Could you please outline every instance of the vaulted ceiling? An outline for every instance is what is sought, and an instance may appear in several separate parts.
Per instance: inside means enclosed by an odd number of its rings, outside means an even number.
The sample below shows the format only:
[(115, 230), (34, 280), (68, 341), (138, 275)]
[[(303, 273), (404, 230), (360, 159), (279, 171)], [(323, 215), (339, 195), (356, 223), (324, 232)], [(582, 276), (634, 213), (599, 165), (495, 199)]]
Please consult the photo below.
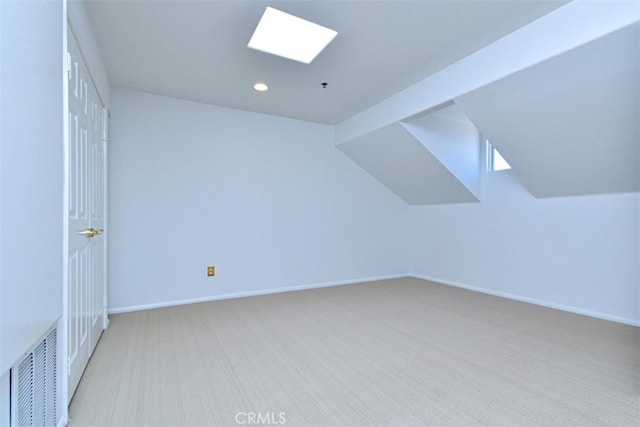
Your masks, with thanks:
[[(640, 192), (640, 3), (629, 1), (610, 3), (574, 1), (437, 73), (338, 124), (336, 128), (336, 145), (384, 184), (410, 204), (423, 204), (463, 202), (451, 186), (451, 177), (457, 177), (457, 189), (465, 187), (481, 201), (483, 195), (473, 191), (473, 181), (482, 175), (484, 164), (464, 160), (472, 157), (464, 141), (470, 121), (482, 137), (476, 140), (476, 148), (487, 137), (513, 167), (512, 171), (531, 194), (538, 198), (633, 192)], [(381, 144), (381, 131), (400, 126), (410, 129), (416, 140), (411, 143), (417, 151), (428, 151), (439, 163), (434, 166), (431, 157), (416, 153), (407, 161), (389, 156), (371, 157)], [(455, 104), (456, 115), (468, 120), (443, 120), (442, 113), (451, 109), (450, 104)], [(387, 147), (401, 147), (408, 143), (395, 135), (386, 140)], [(404, 178), (408, 170), (412, 170), (415, 181)]]
[[(87, 0), (87, 7), (111, 82), (115, 86), (205, 103), (324, 123), (335, 124), (447, 66), (557, 8), (568, 0), (415, 0), (409, 1), (387, 0), (356, 1), (352, 0), (316, 1), (196, 0)], [(247, 44), (267, 5), (338, 31), (338, 36), (309, 66), (247, 48)], [(253, 83), (264, 80), (272, 87), (266, 94), (253, 91)], [(322, 89), (321, 82), (328, 82), (328, 89)]]
[(487, 138), (502, 153), (529, 192), (539, 198), (640, 191), (640, 23), (635, 23), (475, 89), (452, 98), (443, 104), (406, 118), (363, 133), (338, 144), (340, 149), (409, 204), (432, 204), (474, 202), (481, 201), (479, 181), (485, 165), (480, 160), (481, 141)]
[[(87, 0), (87, 7), (111, 82), (115, 86), (205, 103), (334, 125), (336, 147), (409, 204), (465, 203), (481, 201), (480, 176), (484, 166), (480, 154), (480, 141), (488, 137), (507, 159), (526, 188), (536, 197), (547, 197), (640, 191), (640, 6), (636, 0), (620, 0), (615, 2), (518, 0), (310, 1), (209, 1), (171, 0), (159, 1)], [(337, 30), (339, 35), (309, 66), (246, 48), (246, 44), (267, 5)], [(251, 88), (256, 81), (266, 81), (272, 90), (261, 94)]]
[(536, 197), (552, 197), (599, 193), (632, 192), (640, 191), (640, 88), (638, 84), (640, 73), (640, 23), (622, 29), (457, 98), (457, 103), (507, 159), (528, 190)]

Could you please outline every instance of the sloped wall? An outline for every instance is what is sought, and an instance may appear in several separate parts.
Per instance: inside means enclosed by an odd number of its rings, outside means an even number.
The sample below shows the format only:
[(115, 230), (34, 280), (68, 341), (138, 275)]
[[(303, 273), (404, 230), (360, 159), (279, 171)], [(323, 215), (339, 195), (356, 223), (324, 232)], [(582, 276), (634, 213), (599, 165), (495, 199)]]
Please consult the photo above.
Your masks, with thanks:
[(640, 24), (635, 24), (457, 98), (456, 103), (509, 162), (528, 190), (537, 197), (551, 197), (590, 194), (632, 192), (640, 191), (640, 176), (638, 162), (640, 151), (640, 129), (638, 125), (640, 113)]
[[(477, 198), (449, 168), (445, 158), (440, 160), (424, 143), (435, 143), (429, 139), (445, 140), (445, 144), (451, 142), (447, 139), (455, 136), (449, 131), (444, 133), (435, 131), (422, 133), (419, 124), (409, 125), (402, 123), (395, 123), (337, 146), (342, 151), (367, 172), (410, 205), (422, 205), (427, 204), (477, 202)], [(473, 143), (477, 144), (477, 134), (475, 134)], [(478, 156), (476, 156), (476, 173), (478, 173), (477, 166)]]
[(403, 125), (430, 151), (465, 188), (475, 196), (475, 201), (481, 198), (480, 185), (481, 168), (485, 166), (481, 158), (481, 147), (479, 131), (457, 105), (452, 102), (451, 104), (432, 112), (423, 113), (403, 121)]

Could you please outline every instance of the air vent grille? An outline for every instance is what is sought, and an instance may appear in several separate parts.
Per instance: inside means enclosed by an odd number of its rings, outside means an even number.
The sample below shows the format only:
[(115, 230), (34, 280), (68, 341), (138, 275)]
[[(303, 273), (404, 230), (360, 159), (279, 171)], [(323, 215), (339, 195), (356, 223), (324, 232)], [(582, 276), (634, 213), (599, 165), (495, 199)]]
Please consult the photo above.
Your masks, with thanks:
[(57, 334), (54, 328), (40, 344), (19, 363), (18, 367), (12, 370), (12, 382), (14, 386), (12, 393), (12, 425), (18, 427), (45, 426), (56, 426), (57, 422), (56, 406), (56, 384), (57, 380), (56, 363)]

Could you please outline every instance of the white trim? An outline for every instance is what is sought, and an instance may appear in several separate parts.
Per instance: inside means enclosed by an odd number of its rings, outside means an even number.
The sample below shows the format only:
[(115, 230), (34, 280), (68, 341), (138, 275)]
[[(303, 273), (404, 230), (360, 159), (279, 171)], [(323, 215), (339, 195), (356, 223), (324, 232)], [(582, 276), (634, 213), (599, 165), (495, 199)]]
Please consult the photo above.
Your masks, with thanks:
[(108, 130), (109, 120), (109, 112), (108, 107), (103, 107), (103, 133), (101, 139), (104, 151), (103, 166), (103, 226), (104, 230), (103, 239), (103, 289), (102, 316), (103, 330), (107, 329), (109, 324), (108, 313), (108, 301), (109, 279), (108, 271), (109, 257), (109, 237), (110, 233), (109, 224), (109, 184), (108, 186), (109, 166), (108, 158), (109, 150), (109, 134)]
[(229, 299), (296, 291), (354, 284), (376, 281), (403, 278), (408, 277), (428, 281), (490, 295), (573, 313), (634, 326), (640, 326), (640, 320), (632, 319), (550, 302), (503, 292), (460, 283), (448, 280), (423, 275), (410, 273), (411, 274), (399, 274), (356, 279), (344, 281), (338, 281), (278, 288), (232, 293), (188, 299), (140, 305), (112, 308), (108, 310), (108, 314), (114, 314), (182, 305)]
[(58, 322), (58, 333), (57, 340), (58, 344), (57, 363), (57, 399), (59, 424), (64, 422), (63, 426), (67, 424), (68, 414), (68, 340), (69, 280), (68, 261), (69, 257), (69, 156), (70, 151), (69, 142), (69, 64), (68, 60), (69, 48), (69, 28), (67, 16), (68, 9), (66, 0), (63, 3), (63, 15), (62, 19), (63, 33), (63, 42), (62, 51), (65, 70), (63, 74), (62, 88), (63, 92), (63, 169), (62, 238), (62, 252), (61, 256), (62, 268), (62, 315)]
[[(68, 389), (68, 364), (67, 360), (68, 354), (68, 337), (66, 308), (62, 316), (58, 319), (57, 326), (57, 375), (56, 393), (58, 417), (58, 427), (62, 427), (68, 425), (68, 401), (67, 397)], [(67, 304), (65, 297), (65, 308)]]
[(304, 285), (240, 292), (232, 293), (180, 300), (132, 306), (109, 308), (108, 314), (114, 314), (174, 306), (197, 303), (262, 295), (321, 288), (348, 285), (375, 281), (395, 279), (408, 277), (408, 274), (397, 274), (393, 275), (381, 276), (340, 281), (328, 282)]
[[(10, 383), (11, 368), (0, 375), (0, 426), (11, 426), (11, 381)], [(0, 4), (0, 8), (2, 7)]]
[(554, 303), (533, 298), (519, 296), (514, 294), (468, 285), (452, 281), (412, 273), (407, 276), (410, 277), (464, 289), (472, 291), (513, 300), (550, 308), (591, 317), (634, 326), (640, 326), (640, 320), (617, 316), (595, 311), (583, 309), (571, 306)]

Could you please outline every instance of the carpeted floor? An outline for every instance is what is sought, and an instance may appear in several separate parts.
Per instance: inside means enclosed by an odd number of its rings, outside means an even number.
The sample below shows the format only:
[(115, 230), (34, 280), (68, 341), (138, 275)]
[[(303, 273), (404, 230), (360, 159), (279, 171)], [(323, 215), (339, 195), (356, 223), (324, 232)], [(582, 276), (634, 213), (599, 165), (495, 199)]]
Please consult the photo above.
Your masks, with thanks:
[(640, 425), (640, 329), (410, 278), (212, 302), (114, 315), (91, 360), (70, 407), (70, 426), (223, 426), (246, 425), (331, 426), (458, 426), (462, 425), (541, 426)]

